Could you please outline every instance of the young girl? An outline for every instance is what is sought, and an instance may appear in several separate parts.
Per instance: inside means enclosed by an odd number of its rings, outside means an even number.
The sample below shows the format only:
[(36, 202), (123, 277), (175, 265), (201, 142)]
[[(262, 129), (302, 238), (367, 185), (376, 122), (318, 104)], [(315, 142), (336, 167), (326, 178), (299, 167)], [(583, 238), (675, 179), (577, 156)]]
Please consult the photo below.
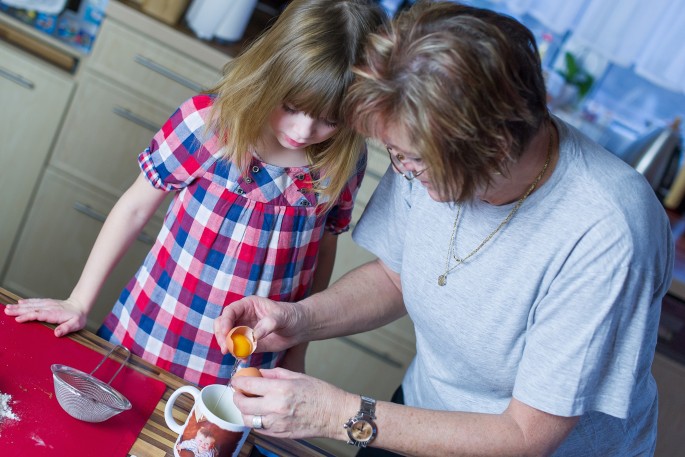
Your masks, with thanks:
[[(227, 381), (235, 361), (230, 355), (223, 356), (213, 337), (213, 322), (225, 306), (246, 295), (256, 295), (293, 302), (327, 286), (335, 257), (336, 235), (348, 229), (355, 194), (360, 184), (366, 159), (363, 139), (350, 129), (339, 108), (345, 91), (352, 78), (351, 67), (362, 47), (365, 36), (383, 21), (384, 14), (371, 0), (293, 0), (267, 32), (226, 67), (225, 75), (218, 87), (183, 103), (154, 137), (150, 145), (138, 158), (143, 173), (116, 203), (102, 229), (77, 285), (68, 300), (28, 299), (6, 308), (6, 314), (17, 316), (17, 321), (40, 320), (56, 323), (56, 337), (83, 328), (100, 289), (109, 273), (169, 192), (175, 193), (161, 230), (146, 260), (126, 287), (98, 333), (107, 340), (127, 346), (135, 354), (199, 386)], [(284, 353), (255, 354), (249, 364), (260, 367), (284, 366), (302, 371), (304, 364), (304, 346)]]

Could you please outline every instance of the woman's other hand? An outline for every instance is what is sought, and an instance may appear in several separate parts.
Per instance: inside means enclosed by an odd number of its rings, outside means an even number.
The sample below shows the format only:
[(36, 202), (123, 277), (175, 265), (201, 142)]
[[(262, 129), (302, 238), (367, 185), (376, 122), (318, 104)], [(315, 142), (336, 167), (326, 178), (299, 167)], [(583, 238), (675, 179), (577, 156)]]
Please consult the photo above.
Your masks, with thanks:
[(8, 304), (5, 308), (5, 314), (9, 316), (15, 316), (16, 322), (40, 321), (58, 325), (54, 331), (55, 336), (60, 337), (65, 335), (85, 328), (87, 314), (84, 310), (85, 307), (72, 298), (65, 300), (59, 300), (39, 298), (33, 298), (31, 299), (21, 299), (15, 304)]
[(295, 439), (315, 436), (337, 439), (344, 439), (344, 431), (342, 424), (359, 408), (359, 396), (344, 391), (333, 385), (313, 377), (279, 368), (261, 370), (263, 377), (239, 377), (232, 380), (232, 387), (259, 396), (255, 397), (247, 397), (238, 392), (234, 393), (234, 402), (243, 415), (244, 424), (252, 425), (254, 416), (262, 416), (263, 428), (258, 430), (262, 434), (278, 437)]
[(232, 303), (224, 308), (221, 315), (214, 322), (215, 337), (223, 353), (227, 354), (226, 336), (233, 327), (245, 325), (254, 329), (258, 352), (275, 352), (287, 349), (301, 342), (307, 341), (306, 336), (302, 330), (306, 328), (305, 317), (297, 303), (276, 302), (266, 298), (254, 296), (249, 296)]

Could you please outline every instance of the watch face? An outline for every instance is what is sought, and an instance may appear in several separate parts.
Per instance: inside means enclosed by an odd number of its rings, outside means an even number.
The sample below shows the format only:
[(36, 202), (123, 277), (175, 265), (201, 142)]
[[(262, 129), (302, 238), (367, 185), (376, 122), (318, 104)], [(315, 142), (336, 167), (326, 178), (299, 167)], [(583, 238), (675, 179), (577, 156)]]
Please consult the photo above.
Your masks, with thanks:
[(365, 421), (361, 420), (352, 424), (351, 429), (351, 434), (354, 439), (358, 441), (366, 441), (371, 437), (373, 432), (373, 428), (371, 424)]

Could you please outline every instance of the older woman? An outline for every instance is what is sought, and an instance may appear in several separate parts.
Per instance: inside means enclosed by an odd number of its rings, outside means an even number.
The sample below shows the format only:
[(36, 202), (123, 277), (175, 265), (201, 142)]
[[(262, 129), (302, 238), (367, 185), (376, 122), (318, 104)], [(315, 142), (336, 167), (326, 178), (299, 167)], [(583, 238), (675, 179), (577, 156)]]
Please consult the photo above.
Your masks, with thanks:
[(656, 342), (660, 302), (669, 287), (673, 260), (673, 245), (667, 217), (649, 185), (637, 172), (569, 126), (547, 112), (543, 77), (533, 35), (517, 21), (493, 12), (445, 2), (420, 2), (371, 39), (347, 101), (359, 130), (384, 142), (392, 162), (355, 232), (355, 240), (379, 258), (349, 273), (327, 290), (293, 305), (249, 297), (228, 307), (215, 324), (216, 338), (224, 351), (226, 331), (238, 323), (255, 327), (261, 350), (276, 351), (299, 343), (370, 330), (408, 313), (416, 328), (417, 354), (401, 385), (400, 405), (357, 396), (310, 377), (281, 370), (265, 370), (263, 379), (237, 379), (234, 386), (263, 396), (255, 399), (236, 394), (236, 403), (249, 422), (262, 427), (265, 434), (295, 437), (324, 436), (412, 455), (540, 455), (599, 456), (650, 455), (655, 447), (657, 407), (656, 386), (650, 370)]

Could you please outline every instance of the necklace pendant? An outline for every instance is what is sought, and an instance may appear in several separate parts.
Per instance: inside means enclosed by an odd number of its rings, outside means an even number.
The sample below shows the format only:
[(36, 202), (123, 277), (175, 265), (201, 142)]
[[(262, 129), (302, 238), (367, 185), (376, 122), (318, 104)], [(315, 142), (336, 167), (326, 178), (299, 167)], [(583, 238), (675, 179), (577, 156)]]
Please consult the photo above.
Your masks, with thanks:
[(444, 273), (443, 275), (440, 275), (438, 279), (438, 285), (440, 286), (444, 286), (446, 285), (446, 281), (447, 277)]

